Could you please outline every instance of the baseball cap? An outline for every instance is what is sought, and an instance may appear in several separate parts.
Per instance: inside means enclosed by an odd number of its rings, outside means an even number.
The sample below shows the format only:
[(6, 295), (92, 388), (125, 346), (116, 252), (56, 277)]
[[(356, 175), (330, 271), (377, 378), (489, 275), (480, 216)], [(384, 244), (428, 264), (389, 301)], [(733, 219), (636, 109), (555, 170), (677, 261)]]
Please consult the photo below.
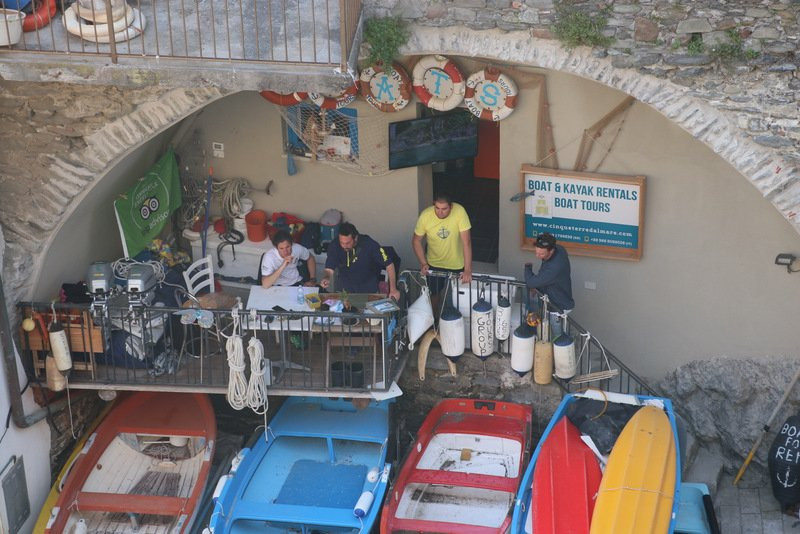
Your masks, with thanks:
[(552, 234), (548, 233), (543, 233), (536, 236), (535, 247), (540, 248), (551, 249), (555, 248), (556, 243), (556, 239)]

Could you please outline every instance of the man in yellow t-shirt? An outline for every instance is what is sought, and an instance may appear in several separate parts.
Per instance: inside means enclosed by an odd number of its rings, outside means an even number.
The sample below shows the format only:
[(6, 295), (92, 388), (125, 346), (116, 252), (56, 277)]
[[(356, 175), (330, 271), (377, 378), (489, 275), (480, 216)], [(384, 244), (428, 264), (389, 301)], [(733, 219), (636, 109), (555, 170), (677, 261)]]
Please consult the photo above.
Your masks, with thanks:
[[(448, 195), (438, 193), (432, 205), (422, 211), (417, 221), (412, 239), (412, 247), (419, 262), (421, 275), (426, 275), (431, 270), (459, 273), (461, 282), (470, 283), (472, 269), (471, 224), (465, 209), (459, 203), (454, 203)], [(444, 285), (444, 278), (433, 278), (428, 283), (432, 295), (438, 293)], [(427, 243), (427, 256), (422, 243), (423, 237)]]

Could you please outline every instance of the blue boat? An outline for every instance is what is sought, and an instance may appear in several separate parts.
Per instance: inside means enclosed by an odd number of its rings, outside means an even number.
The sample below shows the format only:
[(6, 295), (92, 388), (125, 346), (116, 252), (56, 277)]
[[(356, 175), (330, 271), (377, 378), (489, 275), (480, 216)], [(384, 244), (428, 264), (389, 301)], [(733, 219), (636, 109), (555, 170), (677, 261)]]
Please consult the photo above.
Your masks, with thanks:
[[(555, 512), (566, 502), (572, 507), (568, 515), (561, 520), (571, 524), (566, 527), (557, 521), (549, 522), (550, 526), (544, 530), (555, 532), (588, 532), (588, 525), (592, 518), (597, 491), (596, 487), (591, 490), (579, 480), (570, 485), (571, 496), (563, 493), (553, 494), (554, 487), (549, 485), (550, 479), (547, 479), (542, 487), (537, 486), (537, 495), (533, 496), (534, 473), (544, 445), (553, 430), (565, 417), (571, 405), (578, 400), (584, 398), (600, 401), (598, 417), (612, 409), (626, 410), (630, 406), (636, 407), (653, 406), (666, 414), (671, 430), (667, 429), (667, 435), (672, 434), (675, 450), (673, 466), (668, 462), (663, 465), (664, 469), (673, 469), (674, 484), (668, 484), (664, 487), (672, 487), (670, 508), (664, 511), (672, 516), (663, 532), (675, 533), (675, 521), (679, 506), (681, 464), (677, 426), (671, 401), (665, 398), (639, 395), (618, 394), (596, 390), (589, 390), (580, 394), (566, 394), (551, 419), (536, 447), (522, 481), (516, 497), (510, 532), (514, 534), (529, 532), (536, 529), (531, 526), (536, 523), (532, 509), (546, 510), (548, 516), (555, 517)], [(605, 449), (610, 449), (615, 443), (616, 436), (605, 435)], [(572, 463), (577, 463), (571, 459), (579, 455), (574, 451), (568, 451), (564, 454), (555, 454), (560, 458), (569, 458)], [(557, 480), (559, 471), (564, 476), (568, 476), (562, 469), (551, 466), (554, 473), (553, 480)], [(542, 467), (547, 468), (554, 457), (548, 457)], [(626, 508), (619, 510), (623, 517), (627, 514)], [(548, 502), (543, 505), (541, 500), (545, 498)], [(595, 532), (596, 525), (592, 524), (592, 532)], [(582, 497), (585, 502), (576, 503)], [(586, 418), (593, 423), (595, 418)]]
[(349, 399), (291, 397), (286, 400), (268, 426), (266, 434), (262, 432), (252, 447), (243, 449), (232, 463), (231, 471), (220, 480), (215, 491), (214, 508), (207, 531), (214, 534), (240, 534), (296, 532), (307, 534), (311, 532), (369, 533), (376, 520), (385, 494), (391, 466), (386, 461), (389, 432), (389, 404), (393, 401), (370, 401), (367, 407), (358, 410)]

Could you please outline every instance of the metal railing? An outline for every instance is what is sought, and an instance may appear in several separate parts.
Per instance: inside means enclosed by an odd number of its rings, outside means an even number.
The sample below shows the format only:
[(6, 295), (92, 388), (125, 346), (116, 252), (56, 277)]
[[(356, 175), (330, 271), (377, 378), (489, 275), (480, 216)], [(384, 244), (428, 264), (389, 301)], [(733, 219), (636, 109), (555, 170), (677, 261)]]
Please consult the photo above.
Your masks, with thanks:
[[(569, 392), (579, 391), (591, 387), (620, 393), (655, 394), (654, 390), (625, 365), (594, 336), (570, 316), (566, 315), (567, 332), (574, 339), (577, 362), (577, 372), (573, 378), (553, 378), (561, 388)], [(428, 275), (432, 283), (436, 278), (446, 284), (441, 297), (434, 300), (439, 312), (444, 308), (446, 300), (462, 313), (466, 321), (467, 336), (471, 336), (469, 323), (472, 306), (482, 297), (494, 310), (501, 295), (509, 299), (512, 306), (511, 332), (524, 321), (529, 310), (541, 316), (541, 296), (533, 290), (529, 292), (525, 283), (510, 277), (482, 275), (473, 275), (472, 280), (469, 284), (462, 283), (456, 274), (433, 272)], [(428, 286), (428, 281), (415, 270), (406, 270), (401, 273), (398, 283), (406, 292), (405, 311), (419, 297), (422, 286)], [(495, 341), (497, 354), (504, 358), (510, 357), (512, 334), (506, 341)], [(549, 309), (555, 313), (562, 313), (550, 302)], [(466, 343), (468, 350), (471, 343)]]
[[(149, 306), (108, 306), (99, 311), (86, 304), (24, 303), (18, 304), (22, 317), (35, 317), (35, 328), (29, 332), (20, 327), (19, 346), (29, 376), (45, 382), (45, 359), (51, 352), (48, 330), (55, 321), (64, 329), (70, 346), (72, 369), (68, 374), (70, 387), (89, 389), (176, 390), (221, 393), (227, 390), (230, 379), (228, 341), (234, 332), (233, 310), (205, 310), (198, 308), (173, 308)], [(388, 390), (403, 368), (404, 359), (399, 350), (402, 331), (396, 314), (312, 312), (244, 310), (240, 314), (238, 334), (242, 339), (247, 376), (252, 368), (247, 350), (251, 337), (261, 341), (268, 364), (266, 377), (269, 394), (309, 394), (334, 392), (338, 395), (355, 396)]]
[[(361, 0), (164, 0), (128, 0), (127, 8), (123, 7), (126, 0), (104, 0), (104, 8), (98, 9), (95, 2), (73, 3), (68, 0), (42, 0), (40, 14), (27, 17), (21, 40), (9, 48), (0, 48), (0, 52), (20, 51), (65, 54), (90, 54), (108, 56), (115, 62), (119, 56), (267, 63), (332, 65), (345, 70), (358, 28), (361, 9)], [(5, 17), (0, 20), (7, 32), (14, 31)], [(107, 20), (115, 21), (113, 25), (105, 24)]]

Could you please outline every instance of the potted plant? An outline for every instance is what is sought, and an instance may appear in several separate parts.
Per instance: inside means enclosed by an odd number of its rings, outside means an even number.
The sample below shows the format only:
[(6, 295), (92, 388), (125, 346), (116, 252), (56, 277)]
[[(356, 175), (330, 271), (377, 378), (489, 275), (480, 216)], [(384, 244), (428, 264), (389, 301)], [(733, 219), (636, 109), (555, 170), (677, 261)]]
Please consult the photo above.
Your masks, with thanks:
[(399, 51), (400, 47), (406, 43), (410, 35), (400, 18), (384, 17), (370, 19), (366, 21), (363, 35), (364, 41), (369, 47), (367, 62), (371, 65), (380, 65), (391, 66)]
[(401, 46), (406, 43), (410, 34), (400, 19), (390, 17), (367, 19), (364, 30), (364, 41), (369, 47), (367, 61), (369, 65), (361, 72), (360, 79), (361, 84), (360, 91), (369, 104), (383, 112), (392, 112), (400, 110), (408, 104), (411, 98), (412, 83), (408, 75), (400, 64), (394, 61), (398, 54)]

